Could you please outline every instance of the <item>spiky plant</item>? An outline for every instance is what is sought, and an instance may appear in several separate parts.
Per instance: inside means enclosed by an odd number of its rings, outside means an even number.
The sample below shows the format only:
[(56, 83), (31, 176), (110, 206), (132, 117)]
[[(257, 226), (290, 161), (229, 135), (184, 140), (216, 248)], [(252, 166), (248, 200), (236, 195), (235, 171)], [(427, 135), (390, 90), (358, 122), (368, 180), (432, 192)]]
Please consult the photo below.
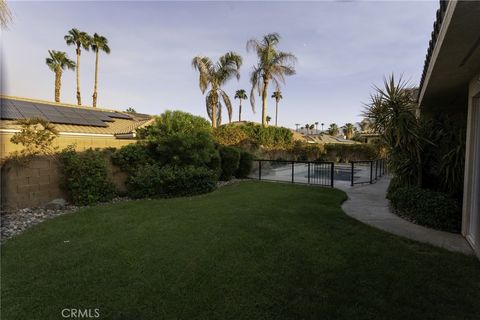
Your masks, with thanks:
[(291, 53), (278, 51), (277, 46), (281, 36), (277, 33), (266, 34), (261, 40), (252, 39), (247, 42), (247, 51), (255, 51), (258, 58), (258, 63), (253, 68), (250, 79), (252, 86), (250, 96), (250, 100), (253, 110), (255, 110), (255, 88), (259, 96), (262, 95), (262, 125), (266, 127), (267, 107), (267, 95), (269, 82), (273, 81), (278, 91), (280, 87), (280, 83), (285, 83), (285, 76), (289, 76), (295, 74), (294, 65), (298, 59)]
[(192, 59), (192, 67), (199, 72), (199, 86), (202, 93), (204, 94), (206, 90), (210, 88), (206, 96), (206, 105), (207, 113), (212, 122), (212, 126), (215, 128), (221, 124), (221, 117), (222, 105), (220, 98), (222, 99), (228, 113), (229, 119), (231, 122), (232, 112), (232, 106), (228, 95), (222, 90), (222, 86), (229, 80), (234, 77), (238, 80), (240, 76), (239, 70), (242, 64), (242, 57), (234, 52), (229, 52), (219, 58), (219, 60), (214, 64), (209, 57), (203, 56), (197, 56)]
[(276, 90), (272, 95), (271, 97), (275, 99), (276, 103), (275, 120), (275, 126), (277, 126), (278, 114), (278, 105), (279, 101), (283, 98), (282, 94), (280, 90)]
[(85, 32), (79, 30), (75, 28), (73, 28), (67, 32), (69, 33), (63, 37), (65, 41), (66, 41), (67, 45), (72, 45), (76, 46), (76, 90), (77, 104), (80, 105), (82, 104), (81, 100), (80, 85), (80, 64), (81, 48), (82, 48), (88, 51), (90, 47), (91, 41), (91, 37)]
[(93, 36), (91, 39), (91, 47), (92, 49), (95, 53), (95, 73), (94, 88), (94, 92), (92, 97), (93, 99), (93, 104), (92, 102), (93, 107), (96, 107), (97, 103), (97, 99), (98, 93), (97, 94), (98, 82), (98, 70), (99, 56), (99, 52), (102, 51), (106, 53), (106, 54), (110, 54), (111, 50), (108, 44), (108, 40), (106, 37), (99, 35), (95, 32)]
[(55, 73), (55, 101), (60, 102), (61, 79), (63, 72), (63, 70), (68, 69), (75, 70), (75, 62), (69, 59), (66, 53), (61, 51), (49, 50), (49, 57), (46, 58), (46, 63), (49, 68)]
[(328, 134), (332, 136), (337, 136), (339, 133), (339, 128), (337, 124), (336, 123), (332, 123), (332, 125), (331, 123), (328, 130)]
[(243, 89), (239, 89), (241, 90), (237, 90), (235, 94), (234, 99), (239, 99), (240, 103), (239, 104), (239, 121), (241, 121), (242, 105), (242, 100), (246, 100), (248, 98), (245, 90)]

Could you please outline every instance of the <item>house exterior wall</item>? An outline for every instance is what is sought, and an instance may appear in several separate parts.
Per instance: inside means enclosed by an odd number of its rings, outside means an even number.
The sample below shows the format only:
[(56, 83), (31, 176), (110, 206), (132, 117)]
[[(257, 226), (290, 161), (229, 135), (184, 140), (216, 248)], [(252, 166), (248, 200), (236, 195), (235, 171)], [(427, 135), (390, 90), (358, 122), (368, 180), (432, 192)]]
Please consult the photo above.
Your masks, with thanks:
[[(477, 225), (475, 235), (469, 235), (469, 231), (472, 223), (480, 223), (480, 208), (475, 205), (478, 201), (478, 197), (480, 197), (480, 181), (478, 181), (478, 170), (480, 170), (480, 151), (475, 148), (479, 145), (480, 135), (478, 129), (480, 125), (480, 104), (474, 105), (475, 99), (480, 99), (480, 71), (471, 80), (469, 84), (468, 114), (467, 121), (465, 177), (464, 187), (463, 214), (462, 233), (470, 243), (480, 259), (480, 226)], [(472, 221), (473, 214), (477, 217), (476, 222)]]
[[(70, 145), (75, 144), (77, 151), (82, 151), (91, 148), (99, 148), (101, 149), (111, 147), (119, 148), (126, 145), (137, 142), (136, 140), (126, 139), (118, 139), (113, 136), (100, 136), (88, 135), (60, 134), (54, 141), (54, 146), (58, 146), (60, 151)], [(19, 151), (24, 147), (11, 143), (10, 140), (14, 134), (9, 132), (0, 132), (0, 158), (4, 158), (15, 151)]]

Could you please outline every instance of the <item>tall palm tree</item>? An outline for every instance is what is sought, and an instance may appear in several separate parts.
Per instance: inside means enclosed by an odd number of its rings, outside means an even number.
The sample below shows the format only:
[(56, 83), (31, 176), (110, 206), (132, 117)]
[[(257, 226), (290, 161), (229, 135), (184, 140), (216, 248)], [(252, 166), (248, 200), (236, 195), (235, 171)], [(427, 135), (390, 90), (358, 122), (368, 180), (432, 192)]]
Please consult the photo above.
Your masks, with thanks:
[(332, 123), (332, 125), (331, 123), (328, 130), (328, 134), (332, 136), (337, 136), (339, 133), (339, 129), (337, 124), (336, 123)]
[(225, 83), (233, 77), (240, 78), (239, 70), (242, 64), (242, 57), (234, 52), (228, 52), (219, 58), (218, 62), (214, 64), (209, 57), (201, 56), (197, 56), (193, 58), (192, 63), (193, 68), (199, 71), (199, 86), (202, 93), (204, 93), (210, 86), (210, 90), (206, 96), (206, 105), (207, 113), (212, 122), (212, 125), (215, 129), (221, 122), (221, 114), (222, 106), (219, 97), (221, 97), (227, 109), (229, 118), (231, 121), (232, 113), (232, 106), (229, 97), (221, 88)]
[(309, 130), (310, 126), (307, 122), (307, 124), (305, 124), (305, 128), (308, 136), (309, 133)]
[(266, 117), (267, 124), (271, 121), (271, 117), (269, 116)]
[(295, 124), (296, 128), (297, 133), (298, 131), (298, 127), (301, 125), (297, 123)]
[(81, 106), (80, 79), (80, 63), (81, 47), (88, 51), (90, 47), (91, 37), (85, 32), (80, 31), (76, 28), (72, 28), (72, 29), (68, 31), (68, 34), (64, 36), (65, 42), (66, 40), (67, 45), (75, 45), (76, 47), (76, 90), (77, 104)]
[(2, 29), (6, 29), (8, 25), (12, 20), (12, 18), (11, 13), (5, 0), (0, 0), (0, 28)]
[(239, 121), (241, 121), (242, 105), (242, 100), (248, 98), (245, 90), (243, 89), (241, 89), (236, 91), (234, 99), (239, 99), (240, 102), (239, 107)]
[(258, 64), (253, 69), (250, 80), (252, 85), (250, 96), (250, 100), (253, 110), (255, 106), (254, 90), (257, 89), (258, 95), (262, 95), (262, 125), (266, 127), (267, 105), (267, 95), (269, 82), (272, 80), (276, 86), (277, 91), (279, 88), (281, 83), (285, 83), (285, 76), (287, 76), (295, 74), (294, 64), (298, 59), (291, 53), (282, 52), (277, 50), (277, 46), (281, 36), (277, 33), (266, 34), (261, 40), (252, 39), (247, 42), (247, 51), (255, 51), (258, 58)]
[(315, 126), (316, 134), (318, 134), (318, 126), (319, 122), (315, 122)]
[(91, 39), (91, 47), (93, 51), (94, 51), (96, 55), (95, 66), (95, 73), (94, 92), (92, 97), (93, 99), (93, 106), (95, 109), (97, 102), (97, 98), (98, 92), (97, 94), (98, 80), (98, 70), (99, 52), (102, 51), (108, 54), (110, 54), (110, 48), (108, 45), (108, 40), (106, 37), (98, 35), (99, 34), (95, 33)]
[(323, 133), (324, 127), (324, 123), (321, 123), (322, 131)]
[(75, 70), (75, 62), (69, 59), (66, 53), (58, 51), (52, 50), (48, 50), (49, 55), (46, 59), (46, 63), (49, 68), (55, 73), (55, 101), (60, 102), (61, 79), (63, 70), (68, 69)]
[(281, 91), (277, 89), (272, 95), (272, 98), (274, 98), (276, 102), (275, 122), (275, 126), (277, 126), (278, 110), (278, 105), (279, 101), (283, 98)]
[(346, 138), (350, 140), (353, 136), (354, 135), (354, 131), (355, 127), (354, 126), (352, 123), (346, 123), (343, 128), (343, 132)]

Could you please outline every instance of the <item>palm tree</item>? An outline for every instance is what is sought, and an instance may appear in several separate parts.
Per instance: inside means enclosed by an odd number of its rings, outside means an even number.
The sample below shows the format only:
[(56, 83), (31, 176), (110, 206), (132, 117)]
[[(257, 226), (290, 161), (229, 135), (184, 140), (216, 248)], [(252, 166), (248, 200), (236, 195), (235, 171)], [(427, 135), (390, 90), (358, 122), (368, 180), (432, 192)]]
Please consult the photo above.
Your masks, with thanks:
[(215, 128), (221, 123), (221, 115), (222, 105), (220, 101), (219, 96), (221, 97), (227, 109), (229, 118), (231, 121), (232, 113), (232, 108), (230, 100), (228, 96), (220, 87), (233, 77), (240, 78), (239, 70), (242, 64), (242, 57), (234, 52), (227, 52), (226, 54), (220, 57), (218, 62), (214, 64), (210, 58), (203, 56), (198, 56), (193, 58), (192, 63), (193, 68), (199, 71), (199, 86), (203, 94), (209, 86), (211, 90), (207, 93), (206, 100), (206, 107), (208, 115), (212, 122), (212, 126)]
[(276, 90), (272, 95), (271, 97), (275, 99), (276, 103), (275, 120), (275, 126), (277, 126), (278, 110), (278, 105), (279, 101), (283, 98), (282, 94), (280, 90)]
[(313, 132), (314, 126), (314, 124), (310, 124), (310, 128), (309, 126), (310, 132)]
[(315, 126), (316, 134), (318, 134), (318, 126), (319, 122), (315, 122)]
[(297, 133), (298, 131), (298, 127), (301, 125), (297, 123), (295, 124), (296, 128)]
[(324, 129), (324, 123), (321, 123), (322, 131), (323, 133)]
[(66, 53), (61, 51), (49, 50), (49, 57), (46, 58), (46, 63), (49, 68), (55, 73), (55, 102), (60, 102), (61, 77), (64, 69), (68, 69), (75, 70), (75, 62), (69, 59)]
[(257, 66), (254, 65), (250, 80), (252, 85), (250, 96), (250, 100), (253, 110), (255, 106), (254, 90), (257, 89), (258, 95), (262, 95), (262, 126), (266, 126), (267, 106), (267, 96), (269, 81), (271, 80), (275, 83), (277, 91), (279, 90), (280, 84), (285, 82), (285, 76), (287, 76), (295, 74), (294, 63), (298, 60), (293, 54), (284, 52), (278, 51), (276, 47), (279, 43), (280, 37), (278, 33), (266, 34), (261, 40), (252, 39), (247, 42), (247, 51), (254, 50), (256, 53), (259, 60)]
[(130, 113), (136, 114), (138, 112), (132, 107), (128, 107), (125, 111), (125, 112)]
[(331, 125), (330, 123), (330, 126), (328, 130), (328, 134), (332, 136), (337, 136), (339, 132), (339, 129), (337, 124), (336, 123), (332, 123)]
[(12, 18), (11, 13), (9, 9), (5, 0), (0, 0), (0, 25), (1, 29), (6, 29), (8, 24), (11, 22)]
[(96, 107), (97, 99), (98, 74), (98, 70), (99, 52), (102, 51), (108, 54), (110, 53), (110, 48), (108, 45), (108, 40), (106, 37), (98, 35), (97, 33), (94, 33), (93, 37), (91, 40), (91, 47), (94, 51), (96, 55), (95, 66), (95, 77), (93, 99), (93, 105), (94, 109)]
[(271, 117), (269, 116), (266, 117), (267, 124), (271, 121)]
[(309, 133), (309, 127), (311, 126), (307, 123), (306, 125), (305, 123), (305, 128), (307, 132), (307, 136)]
[(355, 128), (352, 123), (346, 123), (344, 127), (343, 128), (343, 132), (346, 138), (346, 139), (350, 140), (352, 138), (354, 134), (354, 130)]
[(88, 51), (90, 47), (91, 37), (85, 32), (80, 31), (76, 28), (72, 28), (72, 29), (68, 31), (68, 34), (64, 36), (65, 42), (66, 40), (67, 45), (76, 45), (76, 84), (77, 90), (76, 94), (77, 100), (77, 104), (81, 106), (80, 79), (80, 63), (81, 47)]
[(237, 90), (235, 94), (234, 99), (239, 99), (240, 102), (239, 107), (239, 121), (241, 121), (242, 104), (242, 100), (248, 98), (244, 89), (239, 89), (241, 90)]

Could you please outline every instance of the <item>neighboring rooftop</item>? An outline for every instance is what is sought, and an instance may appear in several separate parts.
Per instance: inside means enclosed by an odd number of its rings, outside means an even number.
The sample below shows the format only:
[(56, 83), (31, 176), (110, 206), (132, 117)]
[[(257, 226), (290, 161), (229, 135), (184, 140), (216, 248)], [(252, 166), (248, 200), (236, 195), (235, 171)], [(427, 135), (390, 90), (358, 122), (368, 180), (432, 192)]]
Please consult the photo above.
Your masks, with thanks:
[(24, 98), (4, 96), (0, 96), (0, 119), (1, 127), (5, 129), (18, 129), (21, 127), (17, 124), (17, 120), (31, 118), (41, 118), (53, 123), (59, 132), (80, 133), (107, 134), (125, 134), (134, 132), (136, 128), (140, 127), (148, 123), (153, 118), (149, 115), (123, 112), (109, 109), (104, 109), (58, 103)]

